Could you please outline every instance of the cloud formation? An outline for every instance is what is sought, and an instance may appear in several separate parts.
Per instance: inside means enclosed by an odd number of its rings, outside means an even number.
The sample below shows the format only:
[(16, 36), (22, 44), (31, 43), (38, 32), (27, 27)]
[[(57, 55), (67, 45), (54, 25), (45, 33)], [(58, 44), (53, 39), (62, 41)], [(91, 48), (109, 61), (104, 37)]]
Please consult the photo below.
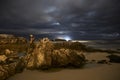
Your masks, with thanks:
[(120, 5), (120, 1), (118, 0), (72, 0), (1, 0), (0, 3), (0, 31), (1, 33), (6, 32), (14, 33), (18, 32), (22, 34), (22, 33), (26, 34), (33, 33), (37, 35), (49, 34), (49, 35), (53, 36), (66, 35), (72, 36), (75, 39), (120, 39), (120, 33), (119, 29), (120, 23), (120, 8), (119, 10)]

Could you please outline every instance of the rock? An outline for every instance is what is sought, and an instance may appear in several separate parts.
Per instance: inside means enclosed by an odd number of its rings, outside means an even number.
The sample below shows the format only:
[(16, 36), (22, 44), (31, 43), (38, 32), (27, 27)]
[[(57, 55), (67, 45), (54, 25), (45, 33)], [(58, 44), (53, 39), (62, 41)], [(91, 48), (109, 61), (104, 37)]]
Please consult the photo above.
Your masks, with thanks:
[(0, 62), (5, 62), (7, 58), (5, 55), (0, 55)]
[(28, 41), (23, 37), (17, 37), (13, 35), (7, 34), (0, 34), (0, 44), (7, 44), (20, 43), (26, 43)]
[[(23, 37), (16, 37), (16, 42), (19, 43), (27, 43), (27, 39)], [(15, 44), (15, 41), (14, 42)]]
[(5, 70), (4, 70), (2, 66), (0, 66), (0, 79), (3, 80), (6, 78)]
[(15, 64), (11, 64), (7, 65), (1, 65), (0, 68), (0, 80), (4, 80), (8, 78), (10, 76), (14, 75), (15, 73), (15, 66), (16, 68)]
[(34, 58), (32, 54), (27, 54), (24, 59), (26, 67), (26, 68), (33, 69), (34, 68), (34, 64), (35, 62)]
[(14, 36), (15, 35), (7, 34), (0, 34), (0, 38), (13, 38)]
[(29, 43), (32, 44), (34, 43), (35, 38), (31, 33), (30, 38), (30, 39)]
[(57, 38), (58, 39), (54, 39), (54, 41), (62, 41), (60, 42), (65, 41), (67, 41), (65, 39), (61, 39)]
[(11, 51), (9, 49), (5, 49), (5, 55), (10, 55), (11, 53)]
[(26, 62), (27, 60), (26, 64), (27, 68), (32, 69), (47, 69), (51, 67), (65, 67), (70, 66), (79, 67), (83, 64), (85, 63), (85, 56), (82, 54), (78, 54), (77, 51), (72, 50), (68, 49), (64, 49), (54, 50), (54, 46), (52, 42), (47, 38), (45, 38), (41, 40), (40, 41), (36, 46), (35, 49), (34, 47), (31, 53), (27, 53), (29, 54), (25, 57)]
[(52, 54), (53, 46), (52, 42), (48, 40), (50, 39), (47, 38), (45, 38), (41, 40), (40, 41), (32, 51), (31, 50), (29, 54), (28, 52), (28, 54), (25, 58), (27, 61), (27, 65), (26, 63), (27, 68), (39, 68), (45, 66), (50, 66), (51, 64), (51, 59), (50, 55)]
[(19, 61), (17, 63), (15, 70), (16, 73), (18, 73), (22, 72), (25, 68), (25, 62), (23, 58), (19, 59)]
[(24, 62), (20, 60), (17, 62), (16, 62), (8, 64), (0, 65), (0, 80), (4, 80), (10, 77), (11, 76), (12, 76), (17, 73), (20, 72), (22, 72), (25, 67)]
[(120, 63), (120, 56), (118, 56), (113, 54), (108, 56), (107, 56), (110, 60), (110, 62), (119, 63)]
[(52, 55), (52, 66), (57, 67), (69, 67), (70, 66), (75, 67), (79, 67), (83, 64), (85, 63), (85, 58), (83, 54), (78, 55), (77, 53), (78, 52), (73, 50), (67, 49), (61, 49), (59, 50), (54, 50), (53, 54)]
[(109, 63), (105, 60), (100, 60), (96, 62), (100, 64), (104, 64)]
[[(25, 67), (25, 65), (23, 59), (15, 56), (10, 56), (10, 54), (7, 58), (6, 55), (0, 55), (0, 62), (1, 60), (0, 67), (0, 80), (4, 80), (13, 75), (19, 72), (22, 72)], [(4, 64), (3, 65), (3, 63), (4, 63)]]
[(92, 59), (94, 60), (88, 60), (88, 63), (96, 63), (96, 60)]

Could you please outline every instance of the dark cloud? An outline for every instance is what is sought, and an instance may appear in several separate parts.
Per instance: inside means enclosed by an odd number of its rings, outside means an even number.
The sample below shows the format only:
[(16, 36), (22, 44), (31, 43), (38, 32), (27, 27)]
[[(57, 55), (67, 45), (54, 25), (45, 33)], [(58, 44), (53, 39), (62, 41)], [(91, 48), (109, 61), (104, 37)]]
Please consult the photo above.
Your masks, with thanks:
[(118, 0), (1, 0), (0, 3), (0, 33), (5, 33), (5, 32), (9, 33), (24, 34), (28, 34), (32, 33), (37, 35), (38, 36), (46, 36), (54, 38), (57, 37), (69, 36), (70, 37), (73, 39), (120, 39), (120, 29), (119, 31), (120, 25), (120, 8), (119, 10), (120, 5), (120, 1)]

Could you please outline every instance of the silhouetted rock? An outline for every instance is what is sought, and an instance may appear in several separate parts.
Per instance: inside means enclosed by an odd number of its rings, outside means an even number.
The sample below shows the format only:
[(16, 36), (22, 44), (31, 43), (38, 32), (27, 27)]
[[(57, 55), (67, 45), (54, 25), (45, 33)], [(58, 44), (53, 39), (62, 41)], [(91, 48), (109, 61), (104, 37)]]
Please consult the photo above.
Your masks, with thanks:
[(62, 49), (54, 50), (54, 46), (52, 42), (47, 38), (45, 38), (41, 40), (40, 41), (32, 51), (33, 52), (29, 53), (28, 54), (25, 58), (26, 62), (27, 60), (26, 64), (27, 68), (43, 69), (47, 69), (51, 67), (64, 67), (68, 66), (79, 67), (83, 64), (84, 64), (85, 60), (85, 56), (82, 54), (77, 54), (78, 52), (73, 50), (67, 49), (62, 48), (64, 49)]
[(115, 55), (111, 54), (113, 55), (106, 56), (110, 59), (110, 62), (119, 63), (120, 63), (120, 56)]
[(56, 39), (53, 41), (67, 41), (64, 39)]

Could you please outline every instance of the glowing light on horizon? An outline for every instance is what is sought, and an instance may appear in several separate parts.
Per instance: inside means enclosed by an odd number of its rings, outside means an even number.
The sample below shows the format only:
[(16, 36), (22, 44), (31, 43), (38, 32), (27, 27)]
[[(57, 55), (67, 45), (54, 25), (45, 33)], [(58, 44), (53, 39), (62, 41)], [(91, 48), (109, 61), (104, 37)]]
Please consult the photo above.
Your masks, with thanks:
[(59, 36), (56, 38), (61, 39), (65, 39), (67, 41), (72, 40), (70, 36)]

